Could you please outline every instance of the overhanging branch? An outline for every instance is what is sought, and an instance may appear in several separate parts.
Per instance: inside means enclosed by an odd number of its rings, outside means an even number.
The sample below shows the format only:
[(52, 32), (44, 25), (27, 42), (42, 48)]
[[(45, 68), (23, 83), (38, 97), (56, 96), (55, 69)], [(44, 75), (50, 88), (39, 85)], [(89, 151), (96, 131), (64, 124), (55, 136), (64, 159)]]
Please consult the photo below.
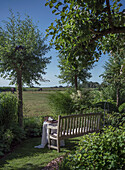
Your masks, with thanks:
[(90, 40), (90, 44), (92, 44), (92, 43), (105, 35), (110, 34), (123, 33), (125, 33), (125, 27), (115, 27), (113, 28), (109, 28), (109, 29), (98, 32), (97, 33), (96, 35), (95, 33), (95, 37)]
[(114, 29), (114, 23), (113, 25), (112, 19), (110, 7), (109, 0), (106, 0), (107, 9), (106, 7), (107, 10), (109, 23), (112, 29), (113, 27)]

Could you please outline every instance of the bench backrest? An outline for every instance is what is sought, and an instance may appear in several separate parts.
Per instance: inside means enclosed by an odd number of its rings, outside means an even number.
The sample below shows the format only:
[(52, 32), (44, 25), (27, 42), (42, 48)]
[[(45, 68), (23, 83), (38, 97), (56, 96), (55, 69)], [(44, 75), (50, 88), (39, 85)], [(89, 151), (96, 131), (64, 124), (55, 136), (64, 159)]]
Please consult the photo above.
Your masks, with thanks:
[(74, 115), (62, 116), (58, 116), (58, 131), (57, 129), (58, 138), (62, 139), (76, 137), (81, 136), (88, 133), (97, 132), (99, 131), (100, 127), (101, 113), (91, 113), (87, 114), (80, 114)]

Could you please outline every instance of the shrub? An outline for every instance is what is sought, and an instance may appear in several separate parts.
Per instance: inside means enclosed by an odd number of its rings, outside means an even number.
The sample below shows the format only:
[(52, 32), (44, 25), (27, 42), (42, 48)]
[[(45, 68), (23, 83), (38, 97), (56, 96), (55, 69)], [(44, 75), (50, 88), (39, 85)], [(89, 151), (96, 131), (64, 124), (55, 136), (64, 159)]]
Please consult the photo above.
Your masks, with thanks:
[(11, 146), (16, 144), (20, 142), (21, 140), (25, 138), (25, 133), (23, 129), (18, 126), (17, 117), (17, 98), (11, 93), (1, 93), (0, 96), (0, 156), (3, 156), (6, 152), (10, 151)]
[(13, 123), (13, 124), (10, 128), (11, 132), (12, 131), (14, 139), (13, 138), (12, 145), (14, 145), (21, 142), (22, 140), (26, 138), (26, 131), (25, 133), (24, 129), (21, 128), (17, 123)]
[(6, 132), (5, 130), (4, 132), (2, 128), (2, 132), (0, 135), (0, 156), (3, 156), (4, 154), (5, 153), (9, 151), (10, 151), (10, 146), (12, 142), (14, 137), (13, 138), (13, 134), (11, 130), (10, 129), (6, 129)]
[(31, 137), (41, 136), (42, 132), (42, 129), (43, 119), (39, 117), (38, 118), (32, 117), (30, 118), (25, 118), (24, 123), (24, 129), (26, 133), (26, 136)]
[(116, 88), (110, 85), (109, 86), (102, 88), (102, 94), (101, 98), (104, 100), (115, 100), (116, 102)]
[(77, 90), (77, 92), (73, 92), (71, 95), (71, 97), (73, 101), (74, 104), (73, 107), (76, 113), (77, 112), (82, 112), (82, 111), (87, 109), (87, 108), (91, 107), (91, 101), (90, 103), (91, 99), (91, 94), (89, 90), (81, 90), (83, 91)]
[(5, 129), (9, 129), (9, 128), (13, 123), (13, 122), (17, 121), (17, 98), (15, 97), (16, 96), (10, 93), (1, 93), (0, 96), (0, 127), (3, 126), (4, 126)]
[(53, 94), (52, 93), (49, 97), (50, 105), (51, 106), (54, 113), (54, 114), (58, 115), (63, 114), (68, 114), (66, 115), (73, 113), (75, 111), (73, 107), (74, 105), (73, 100), (72, 102), (71, 96), (69, 92), (63, 92), (65, 93), (61, 92), (57, 92)]
[(117, 108), (115, 103), (114, 102), (102, 101), (101, 99), (101, 101), (94, 104), (92, 105), (95, 107), (99, 107), (109, 112), (116, 111), (117, 111)]
[(124, 103), (120, 105), (118, 109), (120, 113), (124, 113), (123, 112), (125, 113), (125, 103)]
[(125, 126), (123, 129), (123, 127), (115, 129), (116, 128), (109, 126), (111, 127), (105, 128), (102, 134), (98, 133), (94, 133), (86, 135), (85, 134), (80, 142), (78, 148), (74, 153), (70, 154), (64, 158), (64, 163), (63, 161), (60, 167), (60, 170), (64, 169), (73, 170), (80, 169), (78, 170), (89, 169), (98, 169), (96, 170), (105, 169), (111, 169), (120, 170), (124, 169), (125, 165), (125, 150), (124, 146), (125, 136)]
[(94, 107), (102, 107), (100, 108), (105, 109), (109, 111), (107, 112), (117, 111), (116, 102), (115, 103), (116, 97), (114, 97), (114, 89), (111, 87), (109, 86), (104, 88), (103, 87), (102, 91), (96, 91), (98, 90), (93, 91), (93, 97), (94, 95), (93, 100), (92, 102)]
[(8, 129), (4, 132), (3, 137), (4, 151), (5, 152), (11, 151), (10, 150), (10, 146), (12, 142), (14, 137), (12, 131), (9, 129)]
[(125, 113), (119, 114), (121, 113), (113, 112), (111, 113), (105, 113), (105, 116), (103, 113), (104, 118), (103, 116), (104, 123), (106, 126), (111, 125), (115, 127), (119, 127), (120, 125), (124, 125), (125, 121)]

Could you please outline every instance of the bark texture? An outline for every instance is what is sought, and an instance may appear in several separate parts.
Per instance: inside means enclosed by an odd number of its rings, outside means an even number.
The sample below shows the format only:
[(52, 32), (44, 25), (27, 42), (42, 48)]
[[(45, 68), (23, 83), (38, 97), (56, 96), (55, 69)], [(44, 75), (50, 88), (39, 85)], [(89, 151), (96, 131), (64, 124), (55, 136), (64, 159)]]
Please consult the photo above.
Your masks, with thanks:
[(23, 127), (23, 101), (22, 86), (22, 73), (19, 69), (17, 72), (17, 91), (18, 105), (18, 122), (20, 127)]

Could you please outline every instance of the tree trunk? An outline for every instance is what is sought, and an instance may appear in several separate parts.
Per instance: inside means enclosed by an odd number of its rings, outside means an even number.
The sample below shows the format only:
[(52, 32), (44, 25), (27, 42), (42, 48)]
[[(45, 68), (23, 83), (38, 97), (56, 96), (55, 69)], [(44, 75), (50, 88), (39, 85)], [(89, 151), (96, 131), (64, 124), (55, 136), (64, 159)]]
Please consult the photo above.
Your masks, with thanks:
[(75, 73), (75, 88), (77, 92), (78, 87), (77, 76)]
[(116, 97), (117, 103), (116, 101), (116, 106), (119, 107), (120, 101), (120, 94), (119, 87), (117, 87), (116, 93)]
[(18, 105), (18, 122), (20, 127), (23, 127), (23, 103), (22, 88), (22, 72), (19, 70), (18, 69), (17, 76), (17, 91)]

